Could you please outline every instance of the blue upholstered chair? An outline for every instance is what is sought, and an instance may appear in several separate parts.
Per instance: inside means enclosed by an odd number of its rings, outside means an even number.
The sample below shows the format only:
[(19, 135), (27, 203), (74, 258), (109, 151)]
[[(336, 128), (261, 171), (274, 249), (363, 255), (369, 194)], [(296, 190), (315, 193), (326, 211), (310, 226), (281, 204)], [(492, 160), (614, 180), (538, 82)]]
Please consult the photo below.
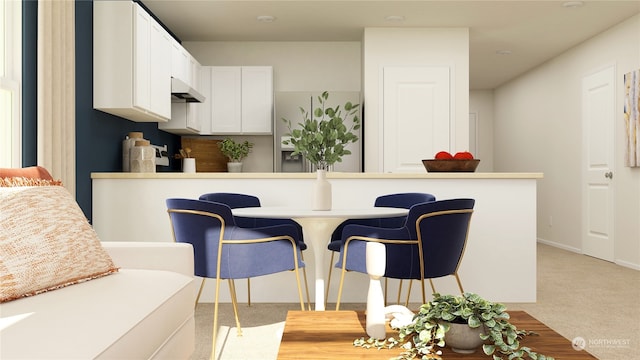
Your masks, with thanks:
[(207, 278), (216, 278), (213, 330), (212, 358), (215, 357), (218, 322), (218, 303), (221, 279), (228, 279), (238, 332), (238, 337), (242, 335), (238, 314), (234, 280), (254, 277), (288, 271), (294, 271), (296, 279), (301, 309), (305, 310), (298, 268), (305, 267), (300, 257), (301, 252), (295, 239), (297, 229), (292, 224), (286, 224), (256, 228), (242, 228), (237, 226), (232, 215), (231, 208), (225, 204), (193, 199), (167, 199), (166, 202), (172, 226), (175, 241), (193, 244), (195, 275), (203, 278), (196, 301), (197, 303)]
[[(222, 203), (228, 205), (231, 209), (251, 207), (260, 207), (261, 205), (259, 198), (253, 195), (239, 193), (219, 192), (202, 194), (198, 199)], [(307, 249), (307, 245), (304, 242), (303, 238), (302, 227), (294, 221), (289, 219), (248, 218), (244, 217), (234, 217), (237, 226), (245, 228), (250, 228), (261, 227), (285, 224), (292, 225), (297, 229), (297, 233), (294, 238), (298, 243), (298, 247), (303, 251)], [(306, 268), (303, 268), (303, 274), (308, 307), (311, 309), (310, 298), (306, 273)], [(251, 306), (251, 293), (250, 279), (247, 277), (247, 297), (248, 305)], [(304, 254), (301, 259), (304, 260)]]
[[(334, 254), (339, 253), (342, 245), (342, 232), (345, 226), (352, 224), (364, 225), (388, 228), (397, 228), (403, 226), (406, 216), (398, 217), (374, 219), (353, 219), (347, 220), (338, 226), (332, 235), (328, 248), (331, 252), (331, 256), (328, 274), (327, 286), (324, 299), (328, 299), (329, 289), (334, 261)], [(407, 193), (399, 193), (383, 195), (376, 198), (374, 206), (379, 207), (387, 207), (408, 209), (412, 206), (419, 203), (434, 201), (436, 200), (435, 196), (428, 193), (409, 192)], [(385, 278), (385, 303), (387, 298), (387, 278)], [(400, 302), (400, 296), (402, 288), (402, 280), (398, 292), (398, 302)]]
[(342, 269), (338, 296), (335, 310), (339, 310), (345, 273), (352, 270), (366, 274), (366, 241), (384, 242), (386, 249), (386, 268), (384, 276), (388, 278), (420, 280), (422, 288), (422, 302), (426, 302), (424, 280), (429, 279), (432, 291), (436, 292), (432, 279), (451, 275), (455, 277), (461, 293), (464, 292), (460, 279), (457, 273), (465, 248), (468, 236), (471, 217), (475, 203), (475, 199), (450, 199), (418, 204), (411, 207), (403, 226), (399, 228), (386, 228), (362, 225), (346, 225), (342, 233), (343, 246), (340, 251), (340, 257), (335, 266)]

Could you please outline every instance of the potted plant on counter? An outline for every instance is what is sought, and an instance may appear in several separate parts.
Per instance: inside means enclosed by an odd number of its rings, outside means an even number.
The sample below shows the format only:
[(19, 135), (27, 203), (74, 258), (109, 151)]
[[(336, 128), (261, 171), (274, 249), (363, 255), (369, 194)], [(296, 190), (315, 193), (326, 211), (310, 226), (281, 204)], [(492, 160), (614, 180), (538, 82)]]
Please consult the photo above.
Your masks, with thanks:
[(242, 172), (242, 160), (248, 156), (251, 151), (253, 144), (248, 141), (240, 142), (236, 142), (228, 137), (218, 143), (221, 153), (229, 159), (227, 166), (229, 172)]
[[(524, 336), (534, 334), (525, 330), (519, 330), (509, 322), (510, 317), (506, 310), (505, 305), (488, 301), (476, 294), (466, 293), (461, 296), (443, 295), (435, 293), (432, 300), (422, 305), (410, 324), (396, 328), (399, 332), (398, 339), (390, 338), (381, 341), (358, 339), (354, 341), (354, 346), (385, 348), (401, 347), (404, 351), (395, 360), (426, 359), (441, 359), (441, 351), (437, 349), (444, 347), (446, 342), (456, 352), (471, 352), (482, 345), (483, 352), (494, 360), (511, 359), (553, 360), (553, 358), (534, 352), (530, 348), (520, 345), (520, 341)], [(452, 335), (475, 330), (476, 344), (471, 345), (471, 349), (460, 349), (455, 346), (467, 347)]]
[(318, 106), (310, 112), (302, 107), (300, 109), (304, 119), (295, 127), (290, 120), (282, 119), (286, 124), (289, 132), (287, 133), (288, 139), (283, 141), (283, 145), (293, 145), (294, 151), (292, 155), (301, 155), (313, 165), (317, 172), (317, 180), (313, 210), (331, 210), (331, 187), (326, 181), (326, 172), (334, 163), (342, 161), (342, 157), (352, 153), (345, 147), (351, 143), (356, 142), (359, 138), (352, 132), (360, 128), (359, 105), (347, 102), (342, 106), (331, 107), (326, 105), (330, 94), (325, 90), (318, 98)]

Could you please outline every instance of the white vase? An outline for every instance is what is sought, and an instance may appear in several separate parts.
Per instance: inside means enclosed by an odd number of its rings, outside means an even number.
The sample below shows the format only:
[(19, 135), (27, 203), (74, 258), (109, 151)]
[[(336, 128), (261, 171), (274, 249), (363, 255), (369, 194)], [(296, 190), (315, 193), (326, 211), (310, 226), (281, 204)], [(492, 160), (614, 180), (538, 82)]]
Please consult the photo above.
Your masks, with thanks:
[(183, 172), (186, 173), (195, 173), (196, 171), (196, 163), (195, 158), (184, 158), (183, 161)]
[(235, 173), (242, 172), (242, 167), (243, 163), (241, 162), (228, 162), (227, 164), (228, 172), (233, 172)]
[(313, 186), (313, 203), (312, 210), (319, 210), (324, 211), (331, 210), (332, 204), (332, 191), (331, 184), (326, 178), (326, 170), (317, 170), (316, 173), (317, 175), (316, 180)]
[(376, 242), (366, 242), (366, 269), (369, 276), (370, 280), (367, 298), (366, 315), (366, 332), (371, 338), (380, 339), (386, 339), (386, 334), (385, 323), (386, 317), (385, 312), (384, 297), (380, 279), (384, 275), (386, 267), (386, 249), (384, 244)]

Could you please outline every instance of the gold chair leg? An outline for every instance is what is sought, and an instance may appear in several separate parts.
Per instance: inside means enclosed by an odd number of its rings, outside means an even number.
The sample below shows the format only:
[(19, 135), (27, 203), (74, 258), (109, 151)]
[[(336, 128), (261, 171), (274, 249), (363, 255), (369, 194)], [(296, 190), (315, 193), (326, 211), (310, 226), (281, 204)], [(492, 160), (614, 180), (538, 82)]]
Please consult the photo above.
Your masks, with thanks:
[[(295, 273), (298, 290), (299, 298), (301, 309), (302, 310), (304, 311), (305, 309), (303, 297), (301, 287), (300, 278), (298, 268), (296, 268), (293, 270)], [(307, 289), (307, 295), (308, 297), (308, 287)], [(309, 300), (309, 298), (307, 297), (308, 302)], [(310, 307), (310, 302), (309, 305)]]
[(397, 299), (396, 304), (400, 304), (401, 294), (403, 284), (403, 280), (401, 278), (400, 281), (398, 289)]
[(411, 291), (412, 289), (413, 279), (409, 279), (409, 283), (406, 300), (404, 306), (407, 307), (408, 307)]
[(237, 329), (237, 336), (243, 336), (239, 318), (236, 291), (234, 279), (228, 279), (229, 287), (231, 295), (232, 304), (234, 312)]
[(250, 282), (250, 278), (247, 278), (247, 296), (248, 306), (251, 306), (251, 292), (250, 287), (251, 289)]
[(388, 278), (385, 277), (384, 280), (385, 280), (384, 285), (384, 302), (385, 308), (388, 304), (387, 300), (388, 286)]
[(327, 284), (325, 294), (325, 309), (328, 301), (328, 299), (329, 291), (331, 278), (334, 258), (335, 251), (331, 251), (331, 255), (328, 274), (327, 280)]
[(213, 328), (212, 351), (210, 357), (211, 360), (216, 360), (216, 345), (218, 329), (218, 321), (219, 301), (219, 297), (220, 279), (216, 277), (216, 289), (214, 305), (214, 313)]
[(344, 267), (345, 263), (345, 261), (343, 261), (343, 267), (341, 273), (341, 277), (340, 281), (338, 294), (336, 302), (336, 311), (340, 310), (339, 309), (341, 298), (343, 288), (344, 278), (346, 271)]
[(432, 289), (432, 293), (436, 293), (436, 290), (432, 279), (429, 279), (430, 285)]
[(197, 296), (196, 300), (195, 301), (194, 310), (196, 306), (197, 307), (199, 300), (200, 297), (205, 283), (206, 278), (204, 277), (203, 276), (202, 280)]
[(457, 273), (454, 273), (454, 275), (456, 279), (458, 286), (460, 290), (461, 294), (464, 294), (464, 291), (462, 286), (461, 281)]
[[(303, 267), (303, 274), (305, 287), (307, 302), (308, 308), (310, 312), (312, 310), (310, 300), (310, 296), (307, 278), (306, 267), (307, 266)], [(301, 258), (304, 263), (304, 256), (302, 252), (301, 253)]]

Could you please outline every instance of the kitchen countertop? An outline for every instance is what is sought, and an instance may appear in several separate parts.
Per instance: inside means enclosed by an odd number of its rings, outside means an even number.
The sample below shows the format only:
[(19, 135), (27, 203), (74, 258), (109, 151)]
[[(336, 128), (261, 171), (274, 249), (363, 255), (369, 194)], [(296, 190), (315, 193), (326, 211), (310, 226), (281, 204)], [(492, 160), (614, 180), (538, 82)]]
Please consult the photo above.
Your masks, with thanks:
[[(91, 179), (297, 179), (316, 178), (316, 173), (252, 173), (248, 172), (238, 173), (216, 172), (185, 173), (179, 172), (137, 173), (111, 172), (99, 173), (91, 173)], [(479, 172), (472, 173), (468, 172), (404, 173), (361, 173), (327, 172), (327, 178), (332, 179), (442, 179), (542, 179), (544, 173), (516, 173), (494, 172), (485, 173)]]

